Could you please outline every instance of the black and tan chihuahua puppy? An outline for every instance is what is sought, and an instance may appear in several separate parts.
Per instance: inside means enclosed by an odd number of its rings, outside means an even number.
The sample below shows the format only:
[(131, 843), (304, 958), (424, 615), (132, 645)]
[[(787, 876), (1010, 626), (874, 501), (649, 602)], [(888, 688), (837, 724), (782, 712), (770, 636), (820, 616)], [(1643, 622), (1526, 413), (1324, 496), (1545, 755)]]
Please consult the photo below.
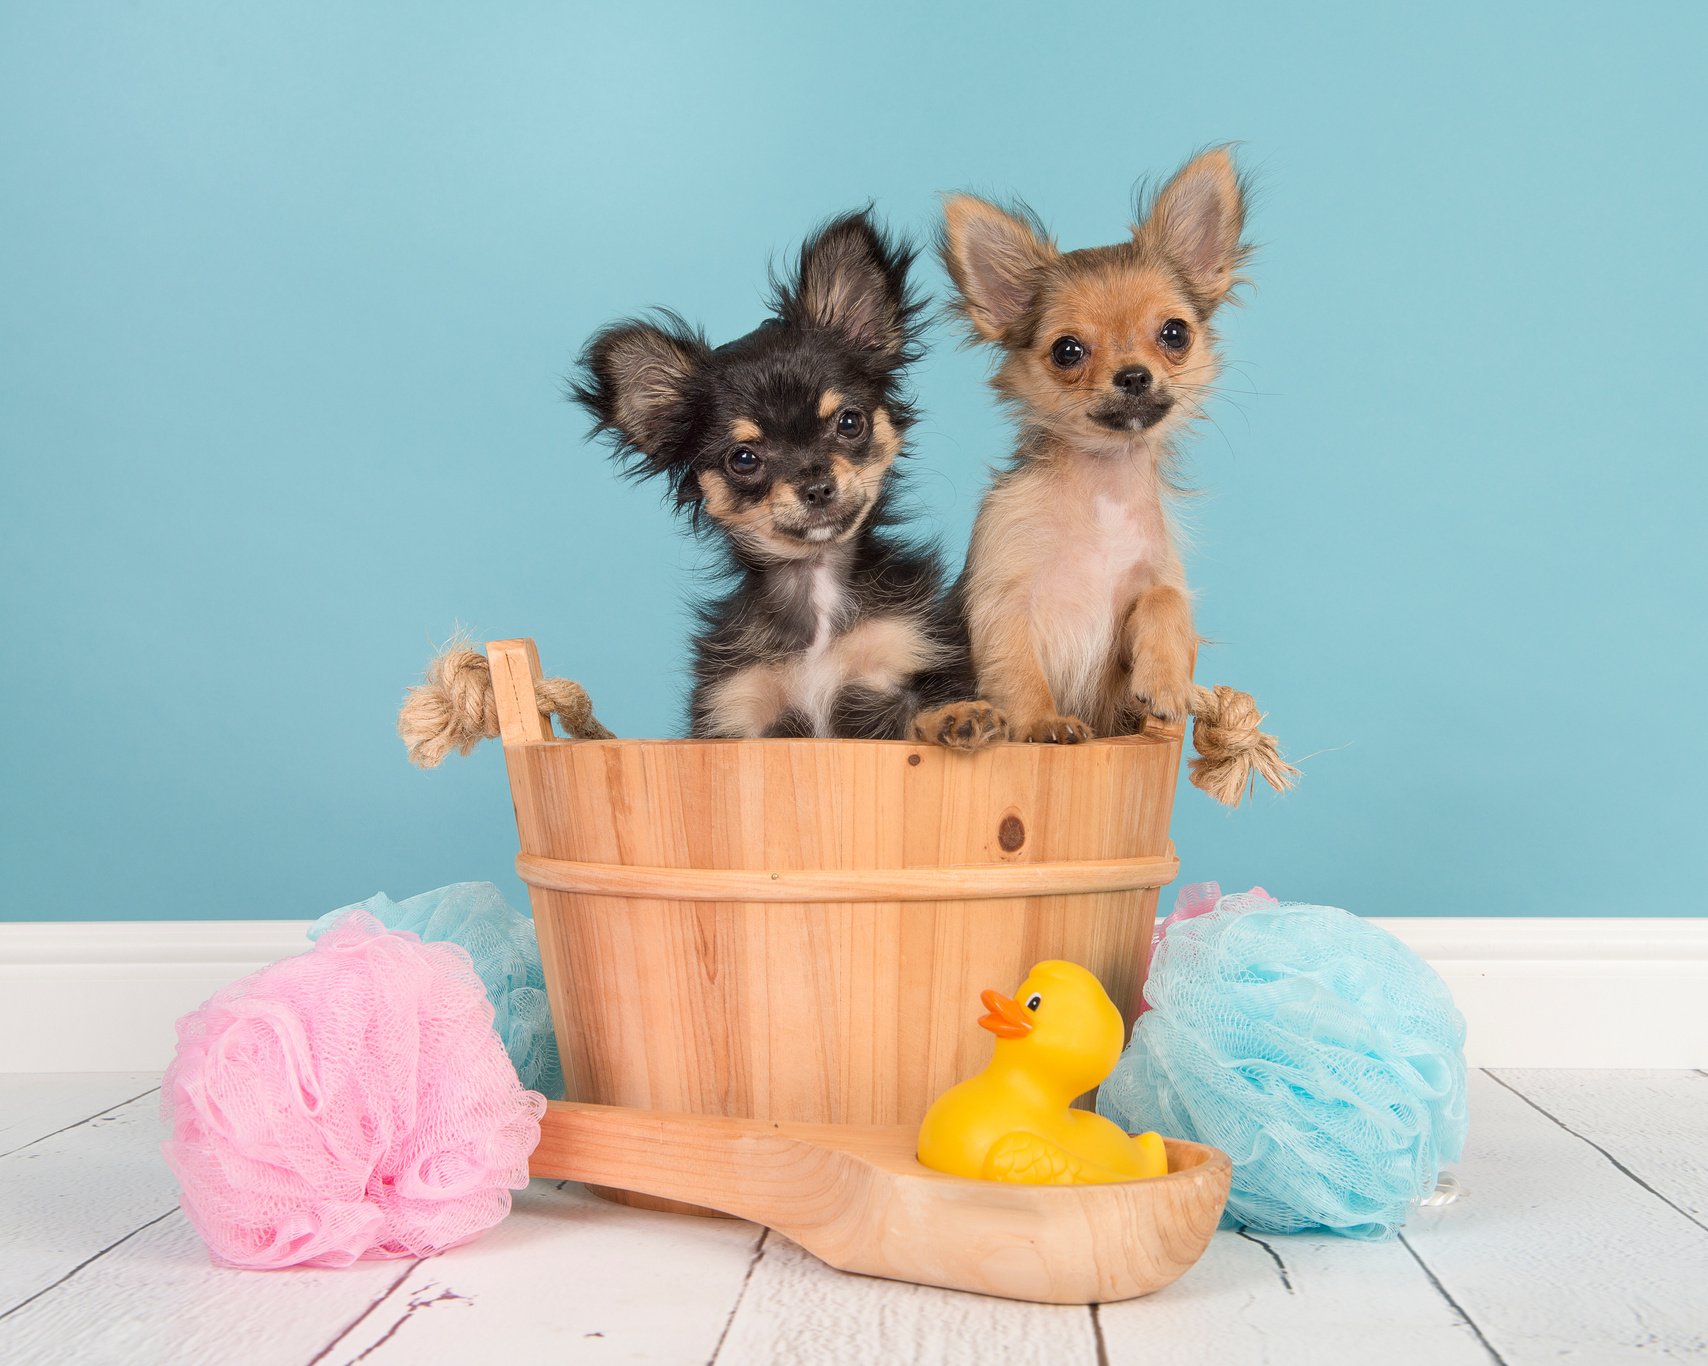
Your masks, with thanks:
[(1213, 319), (1235, 284), (1245, 256), (1243, 188), (1227, 149), (1218, 147), (1189, 162), (1137, 216), (1127, 241), (1064, 253), (1030, 213), (960, 194), (947, 200), (941, 252), (972, 335), (998, 355), (993, 385), (1018, 424), (1013, 464), (997, 477), (982, 504), (955, 599), (970, 639), (980, 701), (947, 707), (919, 719), (920, 738), (990, 730), (995, 708), (1016, 740), (1063, 743), (1134, 731), (1149, 717), (1178, 722), (1188, 712), (1197, 635), (1169, 506), (1176, 438), (1203, 411), (1219, 369)]
[(582, 357), (572, 392), (611, 437), (624, 468), (638, 477), (662, 476), (697, 530), (715, 531), (722, 541), (730, 590), (701, 607), (689, 730), (694, 737), (776, 737), (907, 738), (919, 710), (970, 693), (971, 675), (939, 610), (940, 568), (934, 551), (899, 538), (893, 530), (894, 467), (916, 414), (902, 387), (904, 369), (916, 356), (921, 305), (907, 281), (915, 252), (881, 232), (866, 212), (826, 224), (805, 243), (793, 274), (774, 283), (773, 315), (747, 336), (717, 347), (675, 315), (616, 323), (594, 337)]

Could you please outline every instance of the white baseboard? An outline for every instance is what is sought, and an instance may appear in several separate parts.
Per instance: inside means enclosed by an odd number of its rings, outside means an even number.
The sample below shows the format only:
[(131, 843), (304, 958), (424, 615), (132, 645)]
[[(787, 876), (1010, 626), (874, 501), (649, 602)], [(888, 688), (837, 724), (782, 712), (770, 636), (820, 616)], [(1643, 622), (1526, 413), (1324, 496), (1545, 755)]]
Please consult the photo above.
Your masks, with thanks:
[(1472, 1067), (1708, 1068), (1708, 918), (1418, 918), (1374, 920), (1424, 957), (1444, 977), (1468, 1023), (1467, 1056)]
[(0, 1072), (139, 1071), (165, 1068), (176, 1045), (175, 1022), (223, 986), (274, 961), (306, 950), (308, 921), (35, 922), (0, 924)]
[[(1422, 918), (1377, 920), (1431, 962), (1447, 981), (1469, 1023), (1468, 1058), (1474, 1066), (1552, 1067), (1708, 1068), (1708, 919), (1530, 919)], [(175, 1047), (174, 1021), (228, 982), (307, 947), (306, 921), (100, 922), (0, 924), (0, 1073), (163, 1069)]]

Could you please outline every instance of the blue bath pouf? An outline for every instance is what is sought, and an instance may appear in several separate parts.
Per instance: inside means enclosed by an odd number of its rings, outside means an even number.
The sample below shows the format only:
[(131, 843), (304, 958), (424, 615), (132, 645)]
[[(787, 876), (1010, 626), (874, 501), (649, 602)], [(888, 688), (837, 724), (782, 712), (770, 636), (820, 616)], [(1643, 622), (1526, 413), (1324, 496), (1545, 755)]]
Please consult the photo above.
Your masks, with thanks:
[(1395, 937), (1340, 908), (1274, 902), (1260, 894), (1222, 897), (1209, 913), (1170, 922), (1154, 957), (1145, 990), (1148, 1005), (1119, 1064), (1099, 1093), (1098, 1109), (1133, 1132), (1148, 1129), (1221, 1147), (1234, 1161), (1226, 1222), (1269, 1233), (1324, 1231), (1366, 1240), (1394, 1237), (1415, 1203), (1434, 1191), (1441, 1164), (1460, 1158), (1467, 1129), (1465, 1023), (1441, 977)]
[(313, 940), (354, 909), (369, 912), (388, 929), (414, 932), (423, 942), (450, 942), (467, 951), (494, 1009), (494, 1023), (524, 1088), (561, 1100), (566, 1090), (549, 1007), (533, 921), (510, 907), (494, 884), (476, 882), (454, 884), (395, 903), (383, 893), (324, 915), (308, 931)]

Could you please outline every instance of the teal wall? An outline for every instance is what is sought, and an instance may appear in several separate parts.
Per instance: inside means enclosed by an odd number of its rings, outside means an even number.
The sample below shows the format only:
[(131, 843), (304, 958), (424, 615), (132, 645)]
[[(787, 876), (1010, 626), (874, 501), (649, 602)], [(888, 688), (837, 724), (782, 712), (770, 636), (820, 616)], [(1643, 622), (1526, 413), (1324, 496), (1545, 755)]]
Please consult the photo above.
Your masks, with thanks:
[[(417, 773), (391, 731), (400, 694), (456, 622), (482, 637), (536, 635), (549, 669), (581, 678), (619, 733), (664, 734), (677, 724), (694, 555), (647, 489), (619, 485), (558, 389), (572, 356), (597, 323), (648, 304), (672, 304), (725, 338), (754, 324), (766, 261), (823, 216), (873, 199), (896, 226), (923, 234), (946, 187), (1023, 193), (1072, 246), (1117, 238), (1133, 183), (1217, 139), (1240, 139), (1257, 178), (1255, 292), (1226, 325), (1231, 389), (1195, 450), (1193, 579), (1207, 636), (1199, 676), (1251, 689), (1306, 772), (1298, 792), (1228, 812), (1183, 788), (1175, 830), (1186, 874), (1381, 914), (1697, 914), (1701, 903), (1654, 894), (1700, 882), (1705, 734), (1704, 228), (1708, 215), (1700, 73), (1708, 6), (1275, 5), (37, 5), (5, 0), (0, 16), (0, 594), (3, 605), (3, 918), (305, 917), (369, 894), (508, 875), (515, 836), (497, 752)], [(957, 556), (1004, 429), (981, 386), (984, 361), (939, 330), (924, 366), (914, 488)]]

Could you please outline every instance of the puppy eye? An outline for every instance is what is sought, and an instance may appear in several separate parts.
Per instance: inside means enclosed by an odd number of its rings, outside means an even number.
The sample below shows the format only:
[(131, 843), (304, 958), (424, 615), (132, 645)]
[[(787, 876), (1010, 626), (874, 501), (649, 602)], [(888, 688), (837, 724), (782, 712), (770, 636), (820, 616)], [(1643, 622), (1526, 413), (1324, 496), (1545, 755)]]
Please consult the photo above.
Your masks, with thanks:
[(1029, 1011), (1036, 1012), (1041, 1005), (1041, 995), (1037, 993), (1033, 993), (1024, 1004)]
[(856, 408), (846, 408), (837, 415), (836, 430), (839, 435), (846, 438), (854, 438), (863, 434), (866, 429), (867, 422), (864, 414)]
[(729, 472), (738, 476), (751, 476), (758, 471), (762, 463), (758, 454), (748, 447), (737, 447), (726, 455), (724, 463)]
[(1050, 353), (1052, 362), (1058, 367), (1064, 369), (1071, 369), (1082, 363), (1086, 355), (1086, 349), (1082, 342), (1072, 336), (1063, 336), (1053, 343)]
[(1191, 342), (1191, 332), (1187, 323), (1182, 319), (1174, 318), (1166, 321), (1159, 330), (1158, 337), (1159, 344), (1166, 350), (1174, 352), (1183, 352)]

